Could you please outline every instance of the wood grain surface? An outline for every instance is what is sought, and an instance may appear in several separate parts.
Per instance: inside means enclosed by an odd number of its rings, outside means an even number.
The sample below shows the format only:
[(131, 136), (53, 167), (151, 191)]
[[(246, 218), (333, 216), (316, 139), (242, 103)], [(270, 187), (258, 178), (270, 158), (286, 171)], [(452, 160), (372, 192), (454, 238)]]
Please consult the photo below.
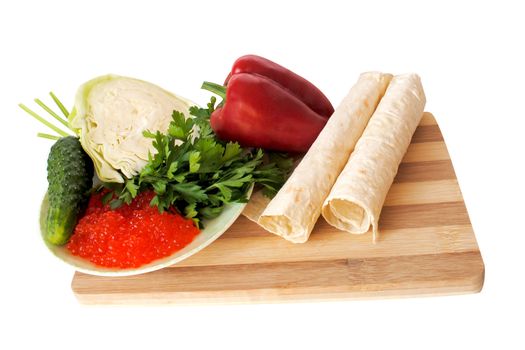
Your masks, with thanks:
[(123, 277), (99, 277), (76, 272), (71, 287), (80, 302), (88, 304), (165, 304), (271, 302), (436, 295), (479, 292), (484, 282), (484, 265), (446, 146), (436, 121), (430, 113), (425, 113), (415, 133), (385, 202), (379, 222), (380, 238), (376, 245), (372, 243), (371, 234), (353, 235), (339, 231), (320, 218), (307, 244), (293, 244), (265, 231), (257, 225), (242, 217), (220, 238), (204, 250), (174, 266), (143, 275)]

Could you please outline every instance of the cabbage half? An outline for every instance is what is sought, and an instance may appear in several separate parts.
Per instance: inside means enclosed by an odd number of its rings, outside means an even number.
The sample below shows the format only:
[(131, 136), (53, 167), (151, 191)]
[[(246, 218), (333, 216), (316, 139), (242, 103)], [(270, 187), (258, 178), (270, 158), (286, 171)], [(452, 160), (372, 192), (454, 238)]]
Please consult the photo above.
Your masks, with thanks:
[(70, 115), (70, 125), (80, 137), (80, 142), (93, 161), (98, 177), (105, 182), (124, 182), (125, 178), (130, 178), (138, 174), (147, 162), (149, 152), (156, 152), (152, 145), (152, 140), (143, 136), (143, 131), (147, 130), (154, 132), (158, 130), (162, 132), (167, 131), (174, 110), (180, 111), (189, 117), (189, 108), (193, 105), (190, 101), (175, 95), (151, 83), (131, 78), (112, 75), (106, 75), (94, 79), (82, 85), (77, 92), (74, 109)]

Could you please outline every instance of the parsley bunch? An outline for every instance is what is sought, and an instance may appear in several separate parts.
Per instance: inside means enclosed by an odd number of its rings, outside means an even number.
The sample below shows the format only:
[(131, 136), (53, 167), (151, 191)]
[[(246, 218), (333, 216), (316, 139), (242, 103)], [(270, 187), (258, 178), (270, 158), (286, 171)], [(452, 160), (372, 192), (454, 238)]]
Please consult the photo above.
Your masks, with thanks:
[(106, 200), (113, 207), (117, 207), (124, 203), (130, 203), (141, 191), (152, 190), (156, 193), (150, 204), (157, 207), (161, 212), (174, 207), (185, 216), (194, 220), (197, 226), (205, 219), (211, 219), (217, 217), (228, 203), (248, 201), (246, 195), (252, 185), (259, 184), (267, 196), (272, 197), (284, 183), (292, 164), (292, 159), (285, 154), (275, 153), (265, 154), (263, 150), (243, 148), (236, 142), (223, 142), (216, 137), (211, 128), (209, 118), (215, 107), (216, 100), (214, 96), (206, 108), (190, 107), (191, 118), (187, 118), (180, 111), (173, 111), (172, 120), (166, 133), (145, 131), (144, 136), (153, 139), (153, 146), (157, 150), (153, 156), (150, 152), (147, 164), (138, 175), (128, 180), (121, 186), (108, 193)]

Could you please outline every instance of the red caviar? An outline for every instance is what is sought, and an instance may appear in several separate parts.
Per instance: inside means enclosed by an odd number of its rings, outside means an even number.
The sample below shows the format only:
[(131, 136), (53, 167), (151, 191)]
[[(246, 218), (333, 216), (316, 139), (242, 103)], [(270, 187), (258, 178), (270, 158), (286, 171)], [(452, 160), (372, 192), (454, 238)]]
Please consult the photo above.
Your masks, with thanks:
[(84, 216), (80, 219), (66, 248), (74, 255), (82, 257), (100, 266), (116, 268), (137, 268), (154, 260), (168, 256), (189, 244), (199, 232), (192, 220), (183, 217), (175, 211), (159, 213), (158, 208), (148, 205), (155, 194), (151, 191), (140, 193), (130, 205), (124, 205), (112, 211), (108, 205), (103, 205), (102, 200), (103, 193), (96, 193), (91, 196), (89, 204)]

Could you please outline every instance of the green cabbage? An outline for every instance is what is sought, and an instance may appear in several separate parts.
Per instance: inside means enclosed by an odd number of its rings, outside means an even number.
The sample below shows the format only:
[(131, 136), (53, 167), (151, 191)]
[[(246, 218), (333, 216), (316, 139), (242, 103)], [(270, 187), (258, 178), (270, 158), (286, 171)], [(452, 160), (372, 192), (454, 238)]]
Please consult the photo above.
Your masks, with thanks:
[(75, 106), (69, 118), (70, 125), (78, 134), (82, 145), (93, 161), (98, 177), (105, 182), (116, 182), (123, 183), (126, 178), (130, 178), (138, 174), (148, 161), (148, 153), (156, 153), (151, 140), (143, 136), (144, 130), (166, 132), (171, 121), (173, 110), (181, 111), (188, 118), (189, 108), (193, 105), (190, 101), (175, 95), (151, 83), (131, 78), (112, 75), (106, 75), (91, 80), (81, 86), (76, 95)]

